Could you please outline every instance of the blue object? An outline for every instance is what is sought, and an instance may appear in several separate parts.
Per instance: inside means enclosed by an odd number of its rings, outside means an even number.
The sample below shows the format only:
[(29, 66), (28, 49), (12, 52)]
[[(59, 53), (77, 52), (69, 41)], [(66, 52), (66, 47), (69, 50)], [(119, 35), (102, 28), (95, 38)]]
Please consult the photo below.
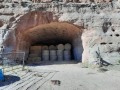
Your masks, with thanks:
[(0, 69), (0, 81), (3, 81), (4, 80), (4, 76), (2, 72), (2, 69)]
[(82, 55), (82, 49), (78, 47), (76, 47), (73, 49), (74, 55), (74, 59), (77, 61), (81, 61)]

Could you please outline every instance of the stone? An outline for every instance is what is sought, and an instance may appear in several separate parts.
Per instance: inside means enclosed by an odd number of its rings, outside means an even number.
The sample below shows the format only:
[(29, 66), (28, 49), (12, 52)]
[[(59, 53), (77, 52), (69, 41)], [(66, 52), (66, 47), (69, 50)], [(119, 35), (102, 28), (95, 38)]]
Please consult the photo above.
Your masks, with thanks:
[[(2, 41), (4, 45), (6, 49), (7, 50), (12, 51), (13, 50), (17, 51), (21, 50), (27, 52), (25, 53), (29, 53), (29, 47), (34, 44), (40, 43), (47, 44), (51, 43), (51, 45), (56, 43), (56, 45), (62, 42), (66, 43), (66, 41), (72, 45), (73, 45), (74, 49), (74, 53), (77, 53), (77, 57), (78, 55), (82, 57), (82, 61), (83, 63), (92, 64), (96, 64), (97, 60), (99, 59), (96, 53), (97, 52), (99, 52), (102, 59), (112, 64), (118, 64), (120, 55), (119, 56), (120, 50), (119, 51), (120, 45), (120, 33), (119, 29), (120, 23), (120, 16), (119, 14), (120, 10), (119, 5), (119, 1), (103, 0), (63, 0), (56, 2), (52, 0), (33, 0), (33, 3), (29, 2), (28, 1), (26, 7), (22, 7), (20, 3), (14, 3), (16, 7), (12, 8), (12, 3), (6, 6), (4, 3), (1, 4), (4, 9), (2, 7), (0, 10), (0, 27), (3, 31), (4, 35), (3, 33), (4, 40), (1, 36), (1, 43)], [(3, 29), (4, 24), (8, 25)], [(79, 49), (80, 52), (76, 52), (78, 51), (75, 49)], [(40, 3), (40, 2), (44, 2), (45, 3)]]

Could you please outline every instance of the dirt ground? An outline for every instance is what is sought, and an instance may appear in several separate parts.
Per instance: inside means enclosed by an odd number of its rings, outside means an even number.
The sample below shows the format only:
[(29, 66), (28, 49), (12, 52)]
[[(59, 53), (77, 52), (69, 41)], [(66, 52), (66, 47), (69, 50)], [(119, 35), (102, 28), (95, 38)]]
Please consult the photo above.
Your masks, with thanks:
[[(14, 76), (14, 78), (7, 78), (5, 82), (0, 82), (0, 90), (119, 90), (120, 88), (120, 65), (116, 65), (112, 66), (104, 67), (102, 69), (94, 68), (96, 69), (90, 68), (84, 68), (79, 62), (78, 64), (74, 63), (63, 63), (59, 64), (53, 64), (49, 65), (27, 66), (27, 69), (29, 70), (23, 71), (19, 70), (21, 69), (16, 69), (8, 73), (5, 74)], [(9, 80), (11, 80), (12, 81), (8, 83)]]

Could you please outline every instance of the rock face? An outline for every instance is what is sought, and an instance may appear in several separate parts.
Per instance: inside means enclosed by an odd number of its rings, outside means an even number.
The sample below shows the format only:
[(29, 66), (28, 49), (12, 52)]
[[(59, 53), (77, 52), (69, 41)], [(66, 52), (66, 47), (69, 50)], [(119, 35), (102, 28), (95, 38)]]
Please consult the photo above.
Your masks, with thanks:
[[(1, 38), (1, 46), (4, 41), (4, 45), (6, 45), (6, 52), (8, 47), (7, 42), (8, 42), (10, 37), (12, 36), (8, 35), (12, 32), (13, 34), (11, 40), (12, 38), (14, 44), (10, 44), (11, 47), (16, 46), (13, 48), (11, 48), (11, 52), (14, 49), (18, 49), (26, 47), (26, 51), (27, 51), (27, 47), (30, 46), (32, 41), (34, 40), (38, 40), (38, 38), (40, 38), (45, 39), (44, 36), (43, 31), (47, 33), (49, 33), (48, 29), (55, 29), (53, 30), (55, 31), (50, 30), (51, 31), (50, 35), (55, 33), (57, 29), (59, 34), (64, 35), (59, 31), (61, 28), (61, 30), (66, 28), (68, 36), (67, 35), (64, 40), (66, 40), (66, 38), (69, 38), (73, 39), (71, 44), (76, 47), (75, 52), (79, 47), (83, 47), (84, 51), (82, 53), (82, 49), (80, 49), (82, 56), (82, 62), (92, 64), (98, 64), (100, 59), (109, 63), (116, 64), (118, 64), (120, 60), (119, 61), (120, 55), (120, 41), (119, 43), (120, 35), (119, 29), (120, 27), (120, 14), (119, 16), (120, 10), (120, 2), (115, 0), (85, 0), (61, 0), (57, 1), (49, 0), (32, 0), (32, 2), (24, 1), (21, 2), (23, 3), (12, 3), (12, 1), (8, 3), (4, 3), (4, 2), (0, 4), (3, 7), (0, 7), (0, 15), (1, 13), (0, 20), (0, 21), (5, 24), (3, 26), (0, 22), (0, 28), (3, 32)], [(70, 28), (69, 29), (69, 23), (75, 25), (76, 31), (79, 27), (79, 30), (74, 32), (74, 30)], [(23, 47), (19, 46), (18, 42), (21, 38)], [(53, 22), (57, 22), (61, 27), (60, 27), (55, 24), (49, 24)], [(42, 34), (37, 34), (42, 32), (43, 36), (38, 36)], [(77, 35), (77, 38), (71, 38), (72, 37), (74, 36)], [(83, 30), (83, 34), (81, 36), (81, 34), (82, 29)], [(63, 27), (65, 26), (62, 24), (68, 25), (68, 26)], [(67, 22), (67, 24), (63, 23), (64, 22)], [(82, 46), (81, 44), (81, 39), (82, 41)], [(70, 37), (69, 36), (70, 34), (72, 36)], [(39, 28), (41, 31), (39, 32)], [(33, 33), (36, 32), (38, 33)]]
[(2, 27), (3, 26), (3, 22), (1, 20), (0, 22), (0, 27)]
[(46, 12), (34, 11), (29, 13), (28, 13), (23, 16), (19, 19), (21, 21), (18, 22), (16, 28), (17, 26), (16, 30), (18, 31), (21, 31), (35, 27), (39, 25), (45, 24), (49, 23), (53, 21), (53, 16), (52, 12)]

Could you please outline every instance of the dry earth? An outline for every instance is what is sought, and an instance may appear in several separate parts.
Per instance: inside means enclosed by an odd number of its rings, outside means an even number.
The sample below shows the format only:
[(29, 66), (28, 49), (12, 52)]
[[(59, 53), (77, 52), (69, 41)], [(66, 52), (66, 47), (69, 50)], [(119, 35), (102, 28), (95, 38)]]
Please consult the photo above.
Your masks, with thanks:
[[(6, 73), (7, 74), (20, 77), (21, 78), (17, 80), (12, 82), (12, 78), (11, 81), (11, 83), (6, 82), (10, 79), (8, 77), (5, 83), (4, 84), (6, 85), (2, 85), (3, 82), (0, 82), (0, 90), (119, 90), (120, 88), (120, 65), (111, 66), (107, 67), (105, 67), (106, 69), (101, 69), (83, 68), (81, 64), (69, 63), (70, 64), (66, 63), (57, 64), (58, 63), (51, 65), (32, 66), (27, 66), (29, 70), (25, 71), (21, 71), (21, 69), (15, 69), (11, 71)], [(108, 71), (106, 71), (107, 68)]]

